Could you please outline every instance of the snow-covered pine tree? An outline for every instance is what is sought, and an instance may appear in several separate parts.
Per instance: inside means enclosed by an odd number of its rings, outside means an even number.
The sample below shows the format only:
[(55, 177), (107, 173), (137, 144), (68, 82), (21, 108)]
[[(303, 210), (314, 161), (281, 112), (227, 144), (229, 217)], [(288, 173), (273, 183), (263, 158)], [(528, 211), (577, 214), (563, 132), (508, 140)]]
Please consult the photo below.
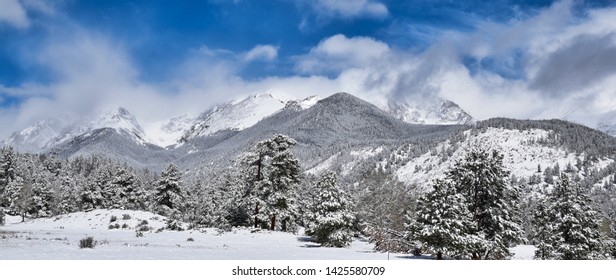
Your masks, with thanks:
[(481, 149), (475, 149), (470, 151), (463, 160), (457, 162), (447, 173), (447, 178), (453, 182), (457, 192), (465, 196), (469, 210), (473, 218), (476, 230), (473, 234), (477, 236), (484, 236), (482, 244), (476, 243), (471, 252), (472, 259), (504, 259), (511, 256), (509, 248), (524, 240), (524, 233), (520, 226), (517, 207), (519, 200), (519, 187), (508, 184), (509, 172), (503, 167), (503, 156), (495, 150), (490, 153)]
[(97, 181), (90, 181), (86, 183), (84, 188), (80, 191), (79, 196), (79, 202), (81, 210), (86, 211), (91, 211), (91, 210), (103, 208), (104, 202), (104, 198), (102, 193), (102, 189)]
[(437, 260), (441, 260), (445, 256), (457, 258), (463, 258), (468, 256), (469, 249), (473, 248), (480, 241), (478, 237), (473, 235), (475, 231), (471, 213), (467, 210), (466, 200), (461, 193), (457, 193), (455, 188), (451, 182), (447, 180), (435, 180), (432, 185), (433, 189), (418, 199), (416, 213), (416, 220), (410, 222), (408, 228), (410, 235), (410, 239), (421, 242), (422, 248), (426, 248), (428, 252), (435, 254)]
[(311, 211), (308, 215), (308, 219), (306, 233), (324, 246), (331, 247), (346, 247), (352, 242), (353, 232), (353, 224), (355, 216), (350, 210), (351, 204), (349, 199), (345, 192), (340, 189), (336, 182), (336, 175), (332, 172), (326, 172), (323, 176), (316, 184), (315, 191), (317, 192), (315, 196), (314, 204), (310, 207)]
[(536, 205), (532, 221), (533, 227), (533, 238), (537, 243), (534, 258), (539, 259), (546, 260), (555, 258), (555, 249), (553, 246), (556, 244), (558, 236), (553, 235), (554, 231), (554, 224), (550, 222), (550, 209), (548, 199), (541, 199)]
[(5, 215), (4, 210), (1, 206), (0, 209), (0, 226), (4, 226), (5, 224)]
[(9, 208), (9, 195), (6, 190), (8, 184), (15, 179), (16, 157), (15, 153), (12, 147), (4, 147), (0, 152), (0, 207), (4, 206)]
[(546, 209), (544, 214), (538, 215), (536, 223), (545, 223), (542, 234), (538, 236), (539, 242), (538, 248), (548, 252), (545, 256), (535, 256), (538, 258), (542, 258), (546, 259), (550, 258), (568, 260), (577, 260), (598, 259), (602, 258), (601, 253), (602, 248), (601, 239), (601, 235), (599, 231), (599, 218), (598, 214), (592, 207), (592, 203), (586, 191), (571, 182), (567, 176), (563, 173), (551, 192), (548, 197)]
[(153, 194), (154, 205), (156, 213), (176, 219), (180, 216), (181, 212), (180, 212), (184, 197), (181, 186), (181, 175), (175, 164), (170, 164), (162, 173), (160, 178), (158, 181)]
[(136, 177), (133, 171), (126, 165), (118, 166), (115, 170), (111, 182), (111, 187), (113, 190), (113, 204), (112, 208), (137, 210), (138, 209), (144, 209), (146, 196), (145, 192), (136, 181)]
[(290, 149), (297, 144), (292, 138), (282, 135), (276, 135), (271, 138), (257, 143), (249, 152), (244, 154), (241, 160), (244, 167), (243, 177), (246, 183), (247, 191), (247, 201), (253, 210), (254, 226), (274, 230), (286, 231), (292, 228), (297, 218), (297, 212), (295, 200), (297, 186), (300, 181), (300, 167), (298, 161)]
[(78, 211), (79, 197), (79, 192), (77, 188), (79, 180), (80, 182), (82, 177), (75, 173), (71, 174), (67, 169), (63, 169), (58, 176), (57, 180), (59, 180), (56, 184), (57, 189), (56, 194), (57, 201), (56, 208), (56, 214), (64, 214), (73, 212)]
[(297, 187), (300, 182), (300, 175), (301, 171), (298, 159), (292, 153), (291, 148), (296, 145), (296, 141), (289, 137), (281, 135), (276, 135), (271, 139), (275, 144), (274, 155), (271, 161), (271, 170), (269, 175), (271, 183), (271, 194), (266, 200), (269, 207), (266, 210), (269, 214), (271, 222), (271, 230), (277, 230), (277, 221), (280, 221), (280, 230), (287, 231), (290, 227), (294, 227), (294, 223), (298, 217), (298, 210), (296, 206), (296, 201)]
[(15, 179), (9, 182), (6, 188), (9, 204), (9, 210), (11, 214), (16, 215), (21, 215), (23, 221), (24, 221), (29, 207), (29, 199), (31, 196), (32, 190), (31, 186), (24, 181), (20, 176), (15, 176)]
[(29, 198), (28, 207), (27, 211), (31, 216), (35, 218), (44, 217), (49, 217), (53, 215), (52, 209), (55, 203), (54, 198), (54, 194), (53, 190), (50, 186), (50, 183), (45, 180), (38, 178), (38, 180), (34, 180), (32, 184), (31, 196)]

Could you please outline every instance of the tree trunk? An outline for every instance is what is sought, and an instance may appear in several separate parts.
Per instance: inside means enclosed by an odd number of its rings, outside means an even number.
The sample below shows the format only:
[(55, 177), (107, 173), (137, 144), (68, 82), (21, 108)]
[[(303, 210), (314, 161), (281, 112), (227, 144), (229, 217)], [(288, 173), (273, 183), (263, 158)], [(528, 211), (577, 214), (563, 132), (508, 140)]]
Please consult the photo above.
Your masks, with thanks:
[(443, 259), (443, 255), (441, 251), (440, 251), (438, 252), (437, 253), (437, 260), (442, 260)]
[(285, 219), (286, 220), (282, 220), (281, 226), (281, 230), (284, 232), (288, 231), (287, 230), (287, 220)]
[(261, 172), (262, 166), (263, 155), (260, 154), (259, 157), (257, 165), (257, 174), (256, 181), (258, 181), (262, 180), (262, 176)]
[(259, 224), (258, 216), (259, 212), (259, 207), (258, 203), (256, 203), (254, 215), (254, 227), (257, 228), (258, 228)]
[(276, 215), (274, 214), (271, 219), (271, 230), (274, 231), (276, 227)]

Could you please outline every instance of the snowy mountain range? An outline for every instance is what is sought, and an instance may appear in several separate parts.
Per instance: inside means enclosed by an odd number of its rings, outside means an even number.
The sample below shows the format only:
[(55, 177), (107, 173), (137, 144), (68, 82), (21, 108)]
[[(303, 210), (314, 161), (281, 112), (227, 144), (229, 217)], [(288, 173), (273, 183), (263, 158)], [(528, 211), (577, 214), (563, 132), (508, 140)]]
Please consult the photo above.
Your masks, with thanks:
[(390, 102), (386, 110), (346, 93), (340, 93), (321, 99), (315, 96), (300, 100), (283, 99), (270, 93), (263, 93), (227, 103), (206, 111), (197, 117), (183, 116), (149, 125), (145, 131), (135, 117), (123, 108), (102, 114), (95, 118), (80, 120), (69, 115), (62, 118), (45, 120), (14, 134), (5, 142), (23, 151), (44, 151), (66, 158), (99, 154), (136, 166), (160, 170), (172, 162), (186, 170), (208, 166), (203, 172), (216, 172), (231, 165), (238, 155), (250, 148), (253, 144), (277, 133), (287, 134), (298, 141), (295, 152), (308, 174), (318, 174), (325, 170), (333, 170), (356, 181), (362, 176), (377, 169), (388, 172), (405, 184), (419, 184), (441, 176), (446, 169), (473, 147), (499, 150), (504, 156), (504, 162), (516, 175), (526, 178), (537, 175), (537, 166), (549, 167), (573, 165), (582, 178), (589, 177), (589, 168), (595, 169), (593, 176), (599, 176), (601, 170), (616, 165), (616, 139), (593, 129), (564, 121), (524, 121), (501, 119), (476, 122), (458, 106), (448, 101), (442, 101), (418, 108), (417, 104)]
[[(37, 153), (49, 151), (58, 146), (74, 139), (79, 136), (86, 136), (95, 130), (105, 128), (110, 128), (122, 134), (126, 134), (134, 142), (141, 145), (149, 144), (167, 148), (182, 145), (195, 138), (211, 135), (224, 130), (233, 130), (240, 131), (247, 128), (285, 108), (294, 108), (298, 110), (305, 110), (316, 104), (321, 98), (317, 95), (298, 100), (281, 97), (267, 92), (250, 96), (246, 98), (231, 101), (208, 110), (196, 117), (185, 115), (178, 116), (171, 119), (147, 123), (142, 127), (137, 118), (124, 108), (120, 107), (111, 111), (104, 112), (93, 118), (83, 118), (74, 114), (66, 113), (38, 122), (33, 125), (14, 133), (2, 143), (14, 147), (20, 151)], [(436, 99), (429, 102), (398, 102), (390, 101), (387, 105), (379, 107), (394, 117), (411, 124), (435, 124), (439, 125), (460, 124), (468, 124), (473, 122), (473, 118), (456, 104), (450, 101), (440, 99)]]

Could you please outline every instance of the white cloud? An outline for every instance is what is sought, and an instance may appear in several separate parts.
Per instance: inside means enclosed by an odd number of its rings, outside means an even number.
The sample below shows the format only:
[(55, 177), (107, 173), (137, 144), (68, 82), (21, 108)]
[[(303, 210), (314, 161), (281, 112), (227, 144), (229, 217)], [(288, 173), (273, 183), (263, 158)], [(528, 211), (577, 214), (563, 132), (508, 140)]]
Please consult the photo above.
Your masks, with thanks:
[(29, 12), (33, 12), (46, 15), (55, 15), (55, 8), (50, 1), (40, 0), (0, 0), (0, 26), (5, 23), (19, 29), (25, 29), (30, 27), (32, 23), (32, 19), (28, 15)]
[(278, 47), (277, 47), (270, 45), (257, 45), (252, 49), (244, 54), (244, 55), (243, 59), (248, 62), (251, 61), (259, 60), (268, 61), (272, 61), (277, 58), (278, 54)]
[(9, 24), (17, 28), (25, 28), (29, 27), (30, 23), (27, 15), (26, 10), (18, 0), (0, 0), (0, 23), (4, 22)]
[(358, 37), (348, 38), (342, 34), (338, 34), (322, 40), (318, 45), (310, 50), (308, 54), (297, 57), (296, 70), (303, 73), (328, 73), (341, 71), (347, 68), (368, 66), (374, 61), (388, 55), (391, 51), (388, 45), (384, 43), (368, 37)]
[(368, 0), (317, 0), (309, 2), (312, 8), (319, 16), (328, 18), (339, 17), (346, 19), (359, 18), (363, 17), (370, 18), (383, 18), (388, 16), (389, 12), (386, 6), (380, 2)]
[[(590, 125), (607, 116), (616, 116), (616, 74), (610, 64), (600, 67), (584, 64), (594, 54), (611, 56), (616, 44), (609, 36), (616, 36), (616, 9), (591, 10), (585, 18), (573, 20), (570, 1), (556, 4), (532, 17), (503, 24), (485, 22), (473, 33), (448, 33), (427, 50), (420, 53), (391, 48), (385, 43), (369, 37), (347, 37), (340, 34), (324, 39), (305, 54), (294, 58), (295, 68), (301, 76), (269, 77), (258, 80), (245, 80), (238, 75), (243, 66), (255, 59), (272, 60), (278, 57), (277, 47), (269, 45), (256, 46), (251, 50), (235, 53), (230, 51), (203, 47), (186, 60), (169, 79), (155, 84), (143, 81), (122, 45), (113, 44), (109, 38), (86, 32), (72, 32), (73, 37), (52, 39), (37, 59), (51, 70), (58, 78), (54, 83), (46, 85), (24, 85), (12, 88), (0, 87), (0, 91), (28, 99), (18, 107), (0, 109), (0, 123), (3, 135), (22, 128), (43, 117), (65, 111), (87, 114), (111, 106), (124, 106), (144, 122), (155, 121), (186, 113), (197, 114), (220, 102), (266, 90), (290, 95), (301, 98), (316, 94), (325, 97), (336, 92), (346, 91), (373, 102), (383, 102), (389, 98), (411, 99), (437, 96), (453, 100), (478, 119), (493, 117), (538, 118), (563, 117)], [(522, 77), (517, 79), (505, 78), (488, 68), (481, 68), (471, 72), (463, 63), (460, 57), (469, 56), (479, 60), (508, 59), (515, 52), (520, 52)], [(568, 63), (580, 78), (592, 79), (592, 83), (580, 83), (579, 87), (566, 87), (555, 94), (549, 90), (568, 84), (558, 81), (535, 86), (542, 74), (566, 68), (558, 63)], [(570, 74), (561, 76), (574, 80)]]

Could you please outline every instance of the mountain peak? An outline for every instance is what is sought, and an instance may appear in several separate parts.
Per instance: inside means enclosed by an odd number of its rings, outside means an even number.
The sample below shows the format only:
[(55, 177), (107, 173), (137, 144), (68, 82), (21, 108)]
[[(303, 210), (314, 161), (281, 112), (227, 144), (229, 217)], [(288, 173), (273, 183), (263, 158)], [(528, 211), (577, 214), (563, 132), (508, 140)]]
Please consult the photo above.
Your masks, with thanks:
[(383, 109), (402, 121), (415, 124), (435, 124), (440, 125), (463, 124), (470, 124), (474, 122), (474, 119), (458, 105), (452, 101), (436, 97), (434, 98), (424, 98), (408, 100), (390, 100), (387, 105), (382, 107)]

